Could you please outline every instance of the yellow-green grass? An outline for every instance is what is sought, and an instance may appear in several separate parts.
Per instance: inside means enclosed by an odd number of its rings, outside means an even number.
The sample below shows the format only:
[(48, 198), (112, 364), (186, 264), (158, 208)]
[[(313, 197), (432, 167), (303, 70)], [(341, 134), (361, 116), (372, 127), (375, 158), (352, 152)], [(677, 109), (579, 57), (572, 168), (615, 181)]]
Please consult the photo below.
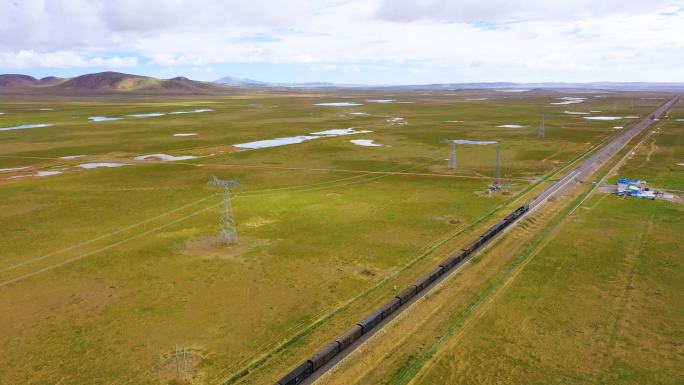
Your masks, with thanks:
[(670, 190), (681, 195), (684, 191), (684, 166), (678, 164), (684, 164), (684, 104), (680, 103), (670, 111), (668, 118), (660, 121), (654, 134), (638, 150), (630, 160), (620, 171), (620, 176), (625, 176), (635, 179), (641, 179), (651, 184), (657, 189)]
[[(555, 237), (544, 246), (476, 322), (460, 333), (457, 340), (443, 344), (410, 383), (421, 384), (517, 383), (548, 384), (602, 383), (607, 384), (679, 384), (684, 378), (684, 332), (684, 297), (682, 293), (684, 278), (684, 262), (681, 257), (683, 245), (679, 236), (684, 228), (682, 204), (660, 201), (646, 201), (606, 195), (593, 195), (559, 228)], [(639, 172), (639, 177), (664, 183), (677, 183), (681, 175), (669, 165), (673, 154), (681, 148), (682, 126), (675, 121), (665, 121), (655, 137), (656, 148), (651, 148), (648, 137), (620, 170), (620, 174)]]
[[(0, 168), (31, 166), (30, 170), (6, 174), (1, 177), (64, 167), (65, 175), (0, 181), (2, 239), (0, 243), (0, 302), (5, 310), (0, 320), (1, 383), (137, 384), (165, 382), (176, 375), (170, 354), (176, 342), (191, 348), (194, 383), (218, 383), (293, 335), (337, 307), (398, 272), (432, 244), (502, 204), (507, 196), (481, 194), (490, 180), (423, 175), (446, 174), (447, 147), (439, 142), (444, 138), (502, 140), (505, 174), (512, 178), (527, 177), (533, 179), (512, 181), (513, 193), (527, 185), (615, 132), (612, 122), (590, 122), (562, 113), (566, 106), (549, 106), (557, 95), (540, 94), (481, 102), (443, 95), (397, 94), (395, 98), (416, 103), (380, 105), (362, 102), (379, 96), (371, 93), (271, 95), (257, 93), (235, 97), (154, 100), (134, 98), (8, 100), (0, 104), (0, 127), (34, 123), (55, 123), (53, 127), (0, 132)], [(227, 249), (215, 246), (210, 238), (216, 230), (219, 198), (206, 182), (212, 175), (238, 179), (245, 187), (235, 193), (234, 204), (242, 245)], [(358, 135), (388, 146), (376, 148), (356, 147), (347, 141), (355, 136), (327, 138), (284, 147), (228, 153), (230, 144), (346, 127), (374, 130), (372, 134)], [(459, 150), (460, 176), (493, 174), (493, 148), (471, 146)], [(593, 100), (591, 109), (609, 109), (617, 101), (622, 115), (644, 114), (658, 103), (641, 99), (632, 110), (632, 94)], [(215, 151), (218, 155), (177, 163), (133, 163), (134, 156), (152, 153), (199, 154), (203, 146)], [(186, 110), (209, 107), (215, 112), (92, 123), (86, 117)], [(330, 321), (342, 327), (388, 294), (377, 292), (359, 299), (360, 304)], [(496, 128), (500, 124), (535, 125), (540, 111), (548, 110), (546, 141), (537, 141), (535, 127), (518, 130)], [(135, 164), (120, 168), (75, 171), (75, 165), (92, 161), (115, 161)], [(354, 99), (366, 104), (352, 108), (316, 107), (313, 103)], [(427, 268), (427, 264), (403, 270), (393, 283), (405, 284)], [(386, 119), (404, 116), (409, 125), (389, 125)], [(316, 344), (306, 342), (297, 352), (307, 355)], [(177, 132), (198, 132), (198, 137), (172, 137)], [(58, 157), (84, 154), (86, 158), (64, 161)], [(347, 111), (364, 111), (370, 116), (350, 116)], [(405, 172), (411, 176), (363, 171)], [(328, 337), (320, 324), (317, 339)], [(462, 125), (444, 120), (466, 120)]]

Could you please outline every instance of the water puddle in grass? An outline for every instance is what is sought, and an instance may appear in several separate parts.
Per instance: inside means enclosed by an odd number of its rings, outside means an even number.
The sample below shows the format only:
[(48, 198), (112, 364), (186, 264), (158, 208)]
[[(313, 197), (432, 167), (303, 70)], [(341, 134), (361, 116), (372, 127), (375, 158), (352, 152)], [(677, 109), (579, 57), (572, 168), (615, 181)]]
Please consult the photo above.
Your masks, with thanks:
[(373, 103), (385, 104), (389, 104), (397, 102), (397, 100), (395, 99), (372, 99), (370, 100), (366, 100), (366, 102)]
[(563, 101), (559, 102), (552, 102), (549, 104), (556, 105), (563, 105), (578, 104), (583, 102), (587, 99), (584, 98), (576, 97), (564, 97), (560, 98)]
[(62, 171), (39, 171), (34, 174), (31, 176), (42, 177), (56, 175), (61, 174), (64, 172)]
[(513, 129), (524, 128), (527, 126), (524, 126), (516, 124), (503, 124), (505, 125), (500, 125), (496, 127), (503, 128), (511, 128)]
[(351, 102), (328, 102), (326, 103), (318, 103), (313, 105), (316, 106), (324, 106), (341, 107), (356, 106), (360, 106), (363, 104)]
[(0, 111), (0, 115), (4, 115), (7, 113), (1, 112)]
[(370, 133), (373, 131), (367, 130), (362, 130), (358, 131), (353, 128), (348, 128), (344, 129), (333, 129), (310, 133), (311, 135), (315, 135), (334, 136), (349, 135), (363, 133)]
[(54, 111), (54, 108), (40, 108), (42, 109), (38, 109), (41, 111)]
[(682, 166), (684, 166), (684, 163), (677, 163), (677, 165)]
[(584, 112), (566, 111), (568, 110), (564, 111), (564, 114), (573, 115), (588, 115), (591, 113), (585, 112)]
[(600, 113), (603, 111), (599, 110), (592, 110), (589, 112), (594, 113)]
[(139, 118), (153, 117), (157, 117), (167, 115), (164, 113), (147, 113), (143, 114), (130, 114), (125, 116)]
[(104, 167), (105, 168), (114, 168), (118, 167), (127, 166), (130, 164), (117, 163), (113, 162), (101, 162), (97, 163), (89, 163), (79, 164), (77, 167), (85, 169), (92, 169)]
[(350, 140), (350, 142), (354, 144), (359, 146), (372, 147), (379, 147), (384, 145), (380, 144), (374, 143), (374, 140), (362, 139), (356, 139), (354, 140)]
[(211, 112), (215, 110), (209, 108), (205, 108), (203, 109), (197, 109), (189, 111), (179, 111), (171, 112), (168, 114), (187, 114), (198, 113)]
[(118, 120), (122, 120), (125, 118), (117, 117), (116, 117), (96, 116), (91, 116), (93, 117), (88, 117), (89, 120), (95, 122), (114, 121)]
[(493, 141), (483, 141), (463, 140), (451, 140), (450, 143), (459, 144), (478, 145), (485, 145), (496, 144), (499, 142)]
[(677, 122), (684, 122), (684, 119), (676, 119)]
[(305, 141), (316, 139), (322, 136), (295, 136), (293, 137), (287, 137), (271, 139), (257, 141), (238, 144), (234, 145), (234, 147), (245, 149), (257, 149), (264, 148), (275, 147), (293, 144), (301, 143)]
[(589, 117), (585, 117), (583, 118), (589, 120), (606, 121), (612, 121), (621, 120), (622, 118), (623, 117), (607, 116), (593, 116)]
[(392, 118), (385, 120), (392, 125), (407, 125), (408, 123), (404, 118), (400, 117), (396, 117)]
[(53, 170), (49, 171), (39, 171), (32, 174), (28, 174), (12, 176), (6, 179), (18, 179), (28, 177), (44, 177), (56, 175), (63, 174), (63, 171)]
[(26, 129), (39, 128), (52, 126), (52, 124), (29, 124), (25, 125), (22, 125), (10, 127), (0, 128), (0, 131), (19, 130)]
[(31, 166), (22, 166), (24, 167), (6, 168), (2, 168), (1, 167), (0, 172), (10, 172), (23, 170), (28, 168)]
[(509, 93), (516, 93), (527, 92), (532, 91), (529, 89), (498, 89), (500, 90), (496, 90), (496, 92)]
[(444, 122), (448, 123), (462, 123), (465, 121), (455, 120), (449, 120)]
[(332, 129), (309, 133), (311, 134), (298, 136), (277, 138), (237, 144), (232, 146), (242, 149), (256, 149), (274, 147), (301, 143), (303, 142), (320, 138), (348, 135), (367, 133), (374, 132), (369, 130), (357, 130), (353, 128), (347, 128), (343, 129)]
[(196, 133), (177, 133), (172, 135), (175, 137), (189, 137), (199, 135)]
[(153, 154), (138, 156), (133, 159), (142, 161), (147, 160), (151, 160), (155, 159), (165, 161), (176, 161), (194, 159), (198, 158), (192, 155), (180, 156), (176, 156), (165, 154), (160, 153), (156, 154)]
[(58, 158), (61, 159), (66, 159), (64, 160), (76, 159), (84, 157), (86, 155), (71, 155), (69, 156), (62, 156)]
[(634, 115), (631, 115), (623, 117), (625, 119), (637, 119), (640, 117), (635, 115)]
[(479, 98), (467, 98), (463, 100), (470, 101), (484, 101), (489, 100), (489, 98), (483, 97)]
[(348, 114), (352, 115), (361, 116), (366, 116), (370, 114), (363, 112), (351, 112)]

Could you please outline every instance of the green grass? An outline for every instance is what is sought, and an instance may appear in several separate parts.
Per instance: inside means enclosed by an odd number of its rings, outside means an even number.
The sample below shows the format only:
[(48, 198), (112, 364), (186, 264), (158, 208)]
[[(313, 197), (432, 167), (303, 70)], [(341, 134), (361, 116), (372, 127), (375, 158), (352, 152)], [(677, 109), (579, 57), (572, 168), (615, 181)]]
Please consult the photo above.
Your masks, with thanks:
[[(680, 384), (684, 379), (683, 365), (684, 327), (684, 265), (681, 259), (683, 245), (679, 236), (684, 226), (682, 204), (625, 199), (610, 195), (594, 195), (562, 225), (554, 238), (543, 247), (495, 303), (456, 344), (440, 350), (429, 368), (414, 383), (422, 384), (517, 383), (540, 384)], [(619, 174), (639, 177), (671, 188), (680, 180), (681, 172), (670, 167), (673, 156), (680, 148), (683, 127), (678, 122), (667, 121), (654, 139), (658, 146), (648, 158), (649, 141), (620, 169)], [(680, 106), (671, 115), (682, 111)]]
[[(0, 305), (8, 311), (1, 319), (0, 384), (68, 383), (73, 384), (165, 384), (176, 375), (169, 355), (176, 343), (187, 345), (191, 351), (194, 383), (219, 383), (324, 317), (315, 332), (285, 346), (261, 369), (271, 380), (318, 345), (332, 336), (323, 326), (344, 327), (387, 294), (380, 289), (364, 295), (384, 281), (388, 286), (413, 280), (423, 267), (410, 263), (444, 237), (477, 220), (508, 201), (506, 196), (481, 194), (489, 180), (419, 175), (363, 174), (367, 171), (401, 171), (422, 174), (447, 173), (444, 138), (495, 139), (503, 141), (504, 174), (529, 179), (513, 181), (514, 194), (591, 147), (614, 133), (611, 123), (587, 123), (547, 104), (559, 95), (533, 94), (483, 102), (465, 102), (458, 96), (402, 94), (395, 97), (415, 104), (367, 105), (355, 108), (313, 107), (314, 103), (339, 100), (342, 95), (365, 101), (378, 94), (341, 93), (333, 95), (300, 94), (296, 95), (261, 94), (193, 99), (162, 99), (111, 97), (86, 100), (55, 98), (2, 101), (0, 127), (34, 123), (55, 123), (49, 128), (0, 132), (0, 168), (30, 166), (30, 170), (5, 173), (1, 177), (62, 168), (66, 174), (42, 178), (0, 179), (0, 250), (0, 282), (28, 277), (0, 287)], [(215, 232), (219, 199), (205, 182), (213, 175), (238, 179), (245, 187), (235, 193), (234, 206), (243, 245), (229, 250), (207, 241)], [(374, 139), (386, 147), (368, 148), (351, 145), (348, 137), (326, 138), (291, 146), (254, 151), (228, 152), (230, 144), (351, 126), (375, 131), (358, 137)], [(180, 163), (140, 163), (115, 169), (75, 170), (78, 163), (108, 161), (131, 163), (135, 155), (156, 153), (216, 155)], [(494, 148), (471, 146), (459, 149), (460, 175), (493, 174)], [(86, 117), (185, 110), (210, 107), (215, 112), (93, 123)], [(647, 113), (654, 104), (630, 106), (631, 94), (591, 102), (599, 110), (620, 102), (623, 115)], [(511, 130), (496, 128), (498, 124), (514, 123), (535, 126), (539, 110), (548, 110), (546, 141), (537, 140), (534, 128)], [(324, 318), (341, 304), (359, 298), (352, 308)], [(405, 117), (409, 125), (390, 125), (385, 120), (395, 116)], [(177, 132), (198, 132), (198, 137), (172, 137)], [(58, 157), (84, 154), (85, 158), (66, 161)], [(368, 111), (369, 116), (348, 115), (347, 111)], [(460, 225), (449, 224), (444, 217), (458, 217)], [(443, 123), (447, 120), (466, 120), (464, 124)], [(37, 111), (48, 106), (55, 111)]]

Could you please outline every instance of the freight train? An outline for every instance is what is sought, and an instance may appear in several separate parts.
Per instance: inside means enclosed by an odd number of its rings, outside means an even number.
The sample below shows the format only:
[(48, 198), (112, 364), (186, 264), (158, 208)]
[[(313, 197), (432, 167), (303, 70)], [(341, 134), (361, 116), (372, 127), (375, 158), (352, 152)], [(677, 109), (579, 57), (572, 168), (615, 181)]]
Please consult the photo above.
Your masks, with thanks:
[(338, 337), (332, 342), (321, 349), (299, 366), (279, 380), (275, 385), (297, 385), (314, 372), (319, 369), (365, 334), (371, 330), (383, 320), (387, 318), (433, 282), (471, 255), (489, 240), (495, 236), (529, 210), (529, 204), (525, 204), (491, 227), (480, 236), (455, 254), (447, 258), (434, 269), (414, 283)]

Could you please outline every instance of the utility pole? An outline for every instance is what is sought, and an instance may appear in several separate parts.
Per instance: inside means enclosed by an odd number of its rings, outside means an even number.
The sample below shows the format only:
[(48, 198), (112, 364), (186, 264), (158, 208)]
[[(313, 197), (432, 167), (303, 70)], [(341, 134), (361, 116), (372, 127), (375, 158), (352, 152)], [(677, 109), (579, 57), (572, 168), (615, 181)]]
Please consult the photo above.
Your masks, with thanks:
[(241, 186), (237, 181), (226, 181), (215, 176), (207, 183), (222, 188), (223, 195), (220, 221), (219, 226), (219, 240), (226, 245), (238, 244), (239, 242), (234, 216), (232, 209), (230, 193), (230, 188)]
[(538, 134), (538, 138), (540, 139), (544, 139), (545, 135), (545, 114), (541, 114), (541, 119)]

